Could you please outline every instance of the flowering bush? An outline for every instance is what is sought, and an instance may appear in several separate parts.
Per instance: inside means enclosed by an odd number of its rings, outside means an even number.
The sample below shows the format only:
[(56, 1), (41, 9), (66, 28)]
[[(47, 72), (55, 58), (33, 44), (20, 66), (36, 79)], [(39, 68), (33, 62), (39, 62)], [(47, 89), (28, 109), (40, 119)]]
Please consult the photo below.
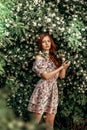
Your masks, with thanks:
[[(52, 3), (52, 0), (27, 0), (23, 1), (17, 0), (10, 1), (12, 0), (1, 0), (0, 9), (3, 8), (2, 15), (0, 13), (0, 47), (1, 53), (6, 64), (2, 67), (4, 70), (4, 75), (2, 79), (2, 87), (4, 85), (9, 88), (10, 94), (8, 98), (8, 103), (13, 109), (16, 114), (23, 117), (23, 118), (27, 118), (27, 107), (30, 96), (38, 79), (32, 71), (32, 64), (34, 55), (38, 52), (36, 42), (36, 40), (39, 34), (45, 32), (49, 33), (53, 38), (57, 45), (58, 53), (65, 53), (65, 58), (71, 61), (71, 65), (67, 72), (66, 78), (62, 80), (58, 79), (59, 95), (59, 103), (58, 112), (56, 117), (55, 126), (59, 127), (63, 130), (63, 128), (70, 129), (75, 129), (72, 126), (77, 125), (76, 129), (79, 129), (79, 124), (84, 124), (81, 126), (85, 126), (85, 121), (87, 117), (86, 108), (87, 101), (86, 90), (87, 90), (86, 85), (87, 75), (86, 68), (87, 64), (86, 41), (86, 5), (86, 1), (80, 0), (71, 0), (73, 1), (65, 0), (58, 1), (54, 0)], [(63, 123), (64, 120), (66, 123), (66, 127)]]

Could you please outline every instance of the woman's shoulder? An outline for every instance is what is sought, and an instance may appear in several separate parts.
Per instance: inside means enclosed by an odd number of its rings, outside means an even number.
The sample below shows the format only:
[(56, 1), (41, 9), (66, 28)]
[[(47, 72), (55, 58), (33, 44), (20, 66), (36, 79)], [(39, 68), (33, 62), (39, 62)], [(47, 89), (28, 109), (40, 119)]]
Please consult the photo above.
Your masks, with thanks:
[(35, 58), (35, 60), (40, 60), (45, 59), (40, 55), (36, 55)]

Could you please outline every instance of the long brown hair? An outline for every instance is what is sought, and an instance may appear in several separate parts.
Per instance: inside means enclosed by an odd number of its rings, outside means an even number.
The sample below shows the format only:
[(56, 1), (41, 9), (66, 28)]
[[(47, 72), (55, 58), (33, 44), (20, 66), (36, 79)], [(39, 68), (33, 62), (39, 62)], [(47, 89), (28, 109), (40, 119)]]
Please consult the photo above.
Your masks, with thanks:
[(56, 66), (57, 67), (59, 67), (58, 61), (56, 56), (52, 54), (56, 51), (56, 45), (53, 40), (51, 36), (48, 34), (43, 33), (45, 34), (40, 34), (38, 40), (38, 46), (39, 50), (43, 50), (42, 45), (42, 41), (44, 37), (48, 36), (50, 39), (51, 43), (51, 47), (49, 51), (50, 60), (52, 60)]

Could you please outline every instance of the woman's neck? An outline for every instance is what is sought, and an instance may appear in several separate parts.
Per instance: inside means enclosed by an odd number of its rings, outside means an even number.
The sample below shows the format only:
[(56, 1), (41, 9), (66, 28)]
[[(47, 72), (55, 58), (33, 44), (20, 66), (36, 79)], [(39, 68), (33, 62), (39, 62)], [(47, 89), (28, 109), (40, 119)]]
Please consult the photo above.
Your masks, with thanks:
[(42, 50), (42, 53), (47, 54), (49, 54), (49, 50)]

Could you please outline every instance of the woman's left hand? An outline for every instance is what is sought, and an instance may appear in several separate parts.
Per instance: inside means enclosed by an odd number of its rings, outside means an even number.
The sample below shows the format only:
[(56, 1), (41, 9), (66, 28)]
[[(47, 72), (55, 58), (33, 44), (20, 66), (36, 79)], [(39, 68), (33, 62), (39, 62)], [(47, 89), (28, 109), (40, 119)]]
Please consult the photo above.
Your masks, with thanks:
[(68, 61), (69, 62), (65, 61), (61, 64), (65, 67), (63, 68), (66, 69), (70, 66), (70, 63), (72, 62)]

